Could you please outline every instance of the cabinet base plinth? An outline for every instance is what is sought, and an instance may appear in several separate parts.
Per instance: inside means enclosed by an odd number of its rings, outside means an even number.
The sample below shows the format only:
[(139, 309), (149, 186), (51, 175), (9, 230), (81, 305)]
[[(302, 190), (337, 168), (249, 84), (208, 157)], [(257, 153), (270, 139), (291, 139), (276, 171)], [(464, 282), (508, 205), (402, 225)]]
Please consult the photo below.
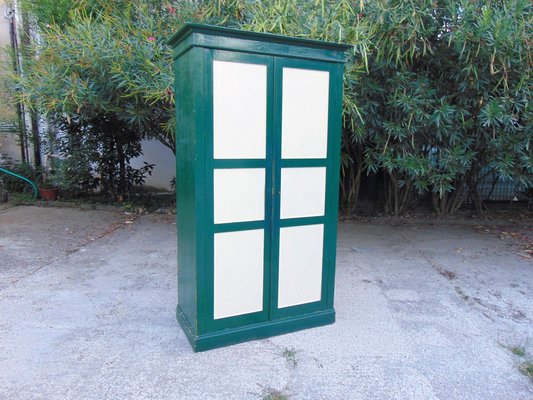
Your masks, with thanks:
[(266, 321), (259, 323), (234, 328), (230, 328), (215, 332), (212, 332), (200, 335), (196, 335), (188, 321), (178, 305), (177, 310), (177, 318), (192, 347), (195, 352), (199, 352), (253, 340), (261, 339), (269, 337), (334, 323), (335, 321), (335, 313), (334, 309), (316, 312), (295, 317), (290, 317), (272, 321)]

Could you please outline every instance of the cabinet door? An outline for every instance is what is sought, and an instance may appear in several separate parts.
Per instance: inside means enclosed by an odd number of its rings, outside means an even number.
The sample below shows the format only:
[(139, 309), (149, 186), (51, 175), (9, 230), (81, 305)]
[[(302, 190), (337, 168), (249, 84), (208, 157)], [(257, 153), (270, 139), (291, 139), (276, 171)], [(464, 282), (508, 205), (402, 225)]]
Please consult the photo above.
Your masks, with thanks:
[(340, 90), (338, 82), (343, 70), (329, 63), (275, 57), (274, 76), (276, 98), (274, 106), (274, 179), (275, 195), (273, 203), (272, 234), (271, 318), (282, 318), (332, 308), (338, 189), (338, 155), (340, 143)]
[(267, 320), (269, 316), (272, 188), (272, 137), (273, 59), (269, 57), (221, 51), (206, 50), (204, 61), (211, 79), (206, 82), (206, 92), (211, 100), (207, 105), (206, 115), (213, 117), (206, 123), (206, 173), (206, 185), (208, 189), (205, 208), (212, 214), (207, 217), (206, 231), (208, 236), (206, 254), (207, 275), (205, 293), (207, 317), (205, 324), (208, 331), (243, 325)]
[(210, 101), (205, 104), (208, 119), (205, 126), (206, 186), (207, 233), (206, 263), (208, 270), (199, 298), (205, 299), (204, 307), (206, 319), (200, 322), (207, 332), (333, 308), (332, 299), (338, 188), (338, 156), (340, 141), (340, 87), (332, 85), (332, 81), (342, 76), (342, 68), (325, 63), (211, 50), (206, 50), (204, 61), (210, 78), (205, 83), (205, 90)]

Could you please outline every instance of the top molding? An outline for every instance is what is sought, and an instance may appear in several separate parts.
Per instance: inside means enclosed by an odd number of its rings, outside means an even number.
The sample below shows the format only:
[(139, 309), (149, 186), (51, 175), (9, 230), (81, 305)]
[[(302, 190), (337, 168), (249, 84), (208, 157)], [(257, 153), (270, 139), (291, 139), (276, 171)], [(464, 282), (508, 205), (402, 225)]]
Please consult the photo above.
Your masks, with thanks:
[(189, 23), (184, 25), (181, 29), (168, 40), (168, 44), (174, 49), (174, 60), (193, 47), (198, 47), (279, 56), (342, 63), (346, 62), (346, 51), (353, 46), (343, 44), (291, 37), (266, 33), (260, 33), (208, 25)]

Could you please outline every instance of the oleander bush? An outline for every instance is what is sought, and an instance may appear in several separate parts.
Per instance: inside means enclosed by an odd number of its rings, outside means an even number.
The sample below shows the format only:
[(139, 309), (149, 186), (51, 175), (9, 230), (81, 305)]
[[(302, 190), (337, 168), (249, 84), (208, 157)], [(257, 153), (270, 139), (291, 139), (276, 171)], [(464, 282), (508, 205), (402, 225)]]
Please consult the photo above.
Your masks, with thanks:
[(489, 174), (514, 180), (527, 187), (532, 185), (533, 170), (531, 104), (532, 26), (533, 4), (528, 0), (424, 0), (409, 2), (398, 0), (355, 1), (339, 0), (216, 0), (212, 1), (98, 0), (62, 0), (62, 8), (54, 1), (22, 0), (27, 5), (40, 4), (41, 8), (32, 8), (42, 39), (34, 42), (32, 52), (39, 57), (28, 57), (24, 75), (17, 80), (21, 99), (45, 115), (65, 117), (67, 121), (114, 121), (114, 128), (107, 133), (121, 137), (124, 130), (137, 132), (140, 138), (155, 138), (175, 151), (173, 111), (174, 101), (171, 52), (165, 40), (186, 21), (225, 25), (250, 30), (353, 44), (345, 70), (341, 184), (342, 204), (347, 215), (353, 211), (361, 192), (361, 181), (372, 175), (380, 185), (380, 202), (385, 212), (397, 215), (405, 213), (414, 199), (424, 193), (428, 194), (438, 215), (454, 214), (468, 198), (482, 215), (486, 210), (477, 190), (480, 182)]

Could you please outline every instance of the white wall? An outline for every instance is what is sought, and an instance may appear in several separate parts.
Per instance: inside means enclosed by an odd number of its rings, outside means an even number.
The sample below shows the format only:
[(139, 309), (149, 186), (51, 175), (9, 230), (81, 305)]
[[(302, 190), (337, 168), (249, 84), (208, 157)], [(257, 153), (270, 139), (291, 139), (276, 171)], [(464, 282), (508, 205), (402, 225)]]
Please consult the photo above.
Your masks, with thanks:
[(140, 168), (144, 166), (144, 162), (155, 165), (151, 176), (146, 177), (145, 185), (164, 190), (169, 190), (169, 186), (170, 182), (175, 175), (175, 156), (171, 150), (156, 140), (142, 140), (142, 146), (143, 156), (131, 160), (132, 167), (136, 168)]

